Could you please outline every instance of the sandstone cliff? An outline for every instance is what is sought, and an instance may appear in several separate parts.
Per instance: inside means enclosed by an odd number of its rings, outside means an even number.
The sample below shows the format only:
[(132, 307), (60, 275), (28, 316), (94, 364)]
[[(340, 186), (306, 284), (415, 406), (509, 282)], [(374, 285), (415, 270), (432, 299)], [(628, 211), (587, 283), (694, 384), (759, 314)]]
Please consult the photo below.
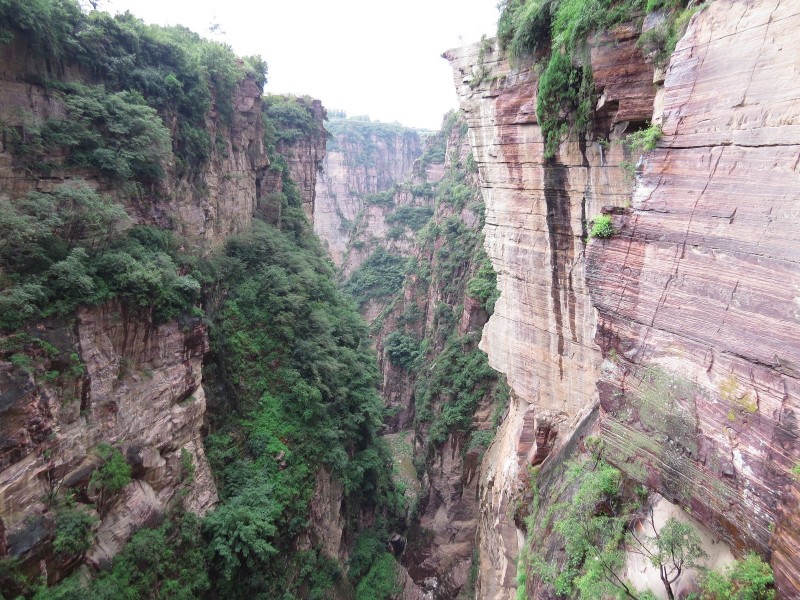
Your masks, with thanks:
[[(536, 74), (523, 66), (512, 67), (496, 46), (486, 43), (448, 52), (480, 175), (486, 206), (486, 249), (498, 274), (501, 295), (481, 342), (493, 366), (508, 375), (513, 403), (494, 444), (488, 449), (481, 473), (480, 598), (510, 598), (515, 594), (515, 562), (524, 534), (514, 524), (512, 506), (527, 487), (526, 466), (546, 462), (553, 448), (572, 448), (594, 428), (610, 447), (610, 459), (628, 475), (687, 510), (740, 556), (750, 549), (771, 556), (781, 597), (796, 596), (796, 553), (788, 550), (797, 531), (790, 498), (796, 485), (788, 472), (797, 460), (794, 426), (796, 391), (793, 293), (795, 244), (786, 237), (793, 226), (788, 191), (797, 176), (796, 113), (791, 102), (800, 87), (786, 55), (797, 20), (790, 7), (773, 2), (714, 3), (694, 17), (663, 75), (649, 64), (635, 44), (639, 29), (628, 25), (589, 39), (589, 55), (599, 100), (586, 139), (562, 142), (553, 161), (543, 159), (543, 142), (536, 116)], [(651, 121), (664, 119), (664, 138), (640, 166), (633, 197), (620, 162), (640, 160), (617, 141)], [(602, 210), (614, 214), (615, 237), (586, 242), (589, 224)], [(596, 425), (593, 409), (601, 403)]]
[[(200, 318), (187, 315), (166, 321), (150, 310), (120, 299), (78, 308), (75, 314), (31, 321), (22, 329), (0, 338), (0, 558), (17, 558), (27, 575), (42, 575), (53, 584), (81, 563), (106, 567), (137, 529), (160, 522), (167, 510), (180, 506), (203, 516), (218, 500), (202, 443), (208, 419), (201, 370), (210, 353), (206, 324)], [(297, 181), (302, 204), (312, 208), (317, 175), (324, 152), (323, 110), (319, 101), (286, 99), (307, 114), (317, 135), (282, 136), (273, 152), (281, 169), (271, 169), (266, 149), (261, 88), (253, 76), (244, 75), (231, 90), (225, 117), (213, 101), (204, 119), (204, 136), (213, 141), (208, 158), (187, 164), (176, 150), (164, 157), (163, 175), (157, 182), (134, 190), (97, 169), (75, 167), (65, 150), (57, 148), (32, 168), (20, 160), (19, 146), (36, 127), (71, 118), (60, 89), (96, 81), (92, 72), (76, 63), (66, 63), (55, 82), (23, 34), (10, 43), (0, 45), (0, 118), (3, 124), (3, 145), (0, 152), (0, 199), (15, 204), (32, 191), (50, 193), (64, 183), (79, 180), (120, 203), (131, 218), (127, 225), (157, 225), (181, 237), (181, 253), (207, 254), (233, 234), (247, 230), (258, 208), (263, 208), (285, 187), (284, 176)], [(54, 550), (53, 541), (64, 498), (78, 503), (69, 510), (90, 514), (95, 520), (89, 551), (66, 555)], [(111, 497), (100, 497), (90, 481), (108, 447), (119, 450), (131, 469), (131, 482)], [(160, 115), (176, 145), (182, 123), (178, 114)], [(9, 287), (3, 272), (3, 292)], [(282, 123), (273, 124), (281, 134)]]
[[(388, 243), (387, 235), (390, 228), (385, 221), (386, 214), (394, 210), (395, 205), (413, 204), (412, 195), (396, 187), (409, 180), (415, 160), (420, 157), (422, 150), (419, 136), (416, 131), (397, 125), (347, 119), (334, 119), (327, 124), (331, 137), (322, 166), (322, 175), (318, 178), (313, 216), (314, 230), (326, 244), (334, 262), (346, 277), (356, 269), (375, 247), (372, 238)], [(400, 249), (404, 241), (397, 239), (395, 245)]]

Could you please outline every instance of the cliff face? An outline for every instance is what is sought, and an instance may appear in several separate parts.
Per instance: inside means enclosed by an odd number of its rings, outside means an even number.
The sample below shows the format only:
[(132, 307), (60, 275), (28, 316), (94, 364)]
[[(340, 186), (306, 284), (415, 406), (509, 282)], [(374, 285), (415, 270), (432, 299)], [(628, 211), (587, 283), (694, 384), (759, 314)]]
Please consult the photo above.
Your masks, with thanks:
[[(393, 187), (410, 179), (414, 162), (422, 153), (421, 143), (417, 132), (400, 126), (351, 120), (332, 120), (328, 126), (331, 136), (316, 187), (316, 200), (313, 213), (314, 230), (326, 244), (336, 265), (341, 268), (346, 277), (359, 266), (374, 248), (373, 238), (386, 244), (389, 227), (385, 221), (386, 214), (394, 209), (395, 204), (409, 204), (413, 202), (413, 196)], [(389, 202), (376, 201), (376, 194), (388, 192)], [(361, 243), (353, 245), (358, 239)]]
[(800, 401), (798, 324), (795, 287), (798, 281), (795, 196), (786, 191), (796, 187), (800, 129), (796, 102), (800, 77), (783, 51), (795, 42), (798, 16), (777, 2), (714, 4), (698, 16), (674, 52), (664, 85), (663, 141), (647, 158), (628, 213), (618, 220), (619, 235), (602, 244), (592, 244), (587, 257), (587, 279), (600, 320), (596, 339), (606, 358), (598, 385), (603, 413), (601, 429), (624, 469), (690, 510), (693, 516), (710, 525), (740, 554), (751, 549), (768, 556), (773, 527), (779, 532), (775, 537), (773, 564), (779, 589), (786, 598), (799, 594), (796, 517), (779, 506), (796, 485), (790, 471), (800, 455), (795, 419)]
[[(210, 247), (218, 246), (230, 235), (242, 231), (250, 223), (263, 187), (268, 188), (263, 182), (269, 162), (263, 147), (264, 130), (261, 115), (261, 90), (252, 78), (243, 79), (232, 91), (232, 115), (228, 124), (213, 106), (206, 116), (205, 127), (209, 138), (215, 142), (210, 158), (189, 174), (177, 166), (174, 155), (169, 158), (165, 167), (168, 176), (139, 196), (129, 194), (93, 170), (56, 167), (45, 177), (36, 177), (19, 167), (12, 154), (11, 132), (22, 131), (23, 125), (67, 117), (66, 108), (54, 91), (32, 82), (44, 67), (31, 59), (31, 51), (22, 39), (0, 47), (0, 119), (6, 129), (0, 154), (0, 198), (15, 199), (32, 190), (47, 192), (64, 181), (80, 178), (99, 191), (110, 195), (124, 204), (134, 223), (151, 224), (174, 230), (192, 243)], [(77, 64), (66, 68), (65, 79), (76, 81), (91, 81)], [(178, 127), (177, 116), (164, 123), (174, 135)], [(62, 162), (63, 156), (54, 156), (56, 163)]]
[[(29, 329), (25, 338), (5, 338), (0, 393), (3, 397), (0, 467), (0, 493), (4, 533), (2, 545), (31, 568), (40, 568), (40, 560), (51, 582), (61, 577), (65, 566), (49, 545), (54, 530), (53, 493), (72, 491), (78, 503), (96, 501), (88, 487), (89, 477), (101, 461), (95, 451), (101, 443), (117, 445), (133, 468), (132, 480), (104, 509), (86, 560), (91, 564), (106, 564), (138, 527), (156, 520), (177, 497), (186, 508), (203, 515), (216, 501), (217, 495), (205, 458), (201, 437), (206, 401), (201, 382), (202, 359), (208, 348), (204, 325), (194, 320), (156, 325), (147, 315), (131, 313), (123, 306), (114, 303), (100, 307), (80, 310), (75, 322), (45, 322)], [(13, 356), (30, 356), (28, 369), (14, 368)], [(194, 479), (187, 478), (187, 459), (193, 464)]]
[[(207, 425), (206, 398), (202, 384), (202, 367), (210, 352), (206, 325), (198, 318), (185, 315), (176, 320), (158, 320), (150, 309), (136, 308), (120, 299), (78, 309), (74, 315), (29, 322), (22, 330), (0, 337), (0, 558), (17, 558), (27, 576), (42, 575), (53, 584), (83, 562), (92, 566), (107, 565), (137, 529), (159, 523), (168, 509), (179, 505), (202, 516), (217, 503), (217, 493), (203, 449), (203, 429)], [(246, 75), (231, 91), (230, 116), (222, 118), (213, 103), (205, 119), (205, 132), (214, 143), (208, 160), (183, 166), (171, 152), (162, 166), (165, 174), (158, 182), (135, 193), (96, 170), (68, 165), (65, 152), (46, 157), (53, 164), (46, 176), (21, 166), (13, 144), (30, 124), (70, 118), (61, 94), (37, 84), (43, 69), (22, 38), (0, 47), (0, 119), (5, 127), (0, 155), (0, 200), (20, 201), (29, 191), (50, 192), (69, 180), (80, 180), (123, 205), (133, 224), (156, 225), (182, 236), (182, 250), (205, 254), (251, 224), (255, 211), (283, 189), (282, 171), (273, 179), (265, 149), (261, 91), (254, 78)], [(323, 110), (319, 101), (312, 101), (308, 115), (319, 134), (277, 144), (289, 176), (297, 181), (303, 205), (311, 212), (317, 175), (324, 150)], [(94, 517), (91, 549), (63, 556), (52, 546), (64, 496), (74, 496), (76, 510)], [(111, 497), (100, 496), (89, 480), (104, 462), (104, 447), (118, 449), (131, 469), (131, 482)], [(60, 75), (65, 82), (92, 80), (78, 65), (67, 65)], [(178, 117), (160, 115), (174, 139), (180, 125)]]
[[(500, 295), (493, 314), (483, 332), (481, 344), (494, 368), (506, 374), (513, 395), (510, 411), (482, 466), (480, 496), (485, 511), (480, 530), (482, 598), (511, 597), (515, 586), (515, 561), (520, 541), (510, 505), (521, 490), (525, 465), (542, 463), (554, 445), (563, 441), (595, 400), (601, 356), (599, 347), (594, 342), (596, 319), (586, 284), (584, 255), (589, 222), (606, 205), (625, 206), (630, 188), (619, 165), (625, 158), (622, 147), (615, 143), (606, 148), (598, 142), (562, 144), (557, 163), (544, 163), (543, 140), (536, 119), (536, 76), (531, 69), (512, 69), (506, 57), (485, 42), (445, 54), (453, 66), (459, 98), (469, 126), (470, 140), (480, 172), (482, 191), (486, 205), (485, 248), (497, 272)], [(622, 28), (593, 42), (590, 53), (597, 89), (603, 91), (605, 106), (596, 117), (603, 139), (616, 138), (630, 123), (650, 120), (654, 95), (652, 71), (635, 45), (637, 35), (631, 28)], [(473, 71), (481, 62), (490, 74), (477, 83)]]
[[(796, 398), (794, 293), (787, 283), (797, 281), (791, 195), (785, 193), (797, 180), (797, 115), (793, 103), (800, 85), (785, 53), (798, 18), (787, 7), (771, 2), (715, 3), (695, 16), (672, 58), (661, 90), (652, 85), (662, 80), (634, 45), (639, 32), (626, 25), (590, 40), (590, 58), (599, 99), (586, 141), (561, 143), (554, 161), (544, 161), (542, 138), (536, 119), (536, 76), (526, 68), (512, 68), (496, 48), (477, 45), (449, 52), (461, 105), (466, 114), (486, 205), (486, 249), (496, 269), (501, 296), (480, 342), (494, 367), (507, 374), (513, 393), (509, 414), (485, 458), (481, 473), (480, 598), (513, 598), (516, 555), (523, 535), (513, 524), (511, 505), (527, 485), (524, 466), (543, 462), (553, 449), (576, 443), (591, 430), (578, 426), (599, 400), (600, 410), (595, 430), (609, 447), (608, 459), (630, 476), (678, 504), (730, 545), (737, 557), (752, 549), (772, 558), (779, 590), (785, 598), (797, 595), (795, 558), (789, 550), (797, 531), (789, 500), (795, 485), (788, 471), (797, 460), (794, 424)], [(630, 205), (630, 185), (619, 163), (639, 159), (616, 141), (651, 120), (660, 121), (663, 110), (664, 138), (646, 159)], [(608, 241), (585, 241), (589, 222), (603, 210), (612, 213), (617, 234)]]

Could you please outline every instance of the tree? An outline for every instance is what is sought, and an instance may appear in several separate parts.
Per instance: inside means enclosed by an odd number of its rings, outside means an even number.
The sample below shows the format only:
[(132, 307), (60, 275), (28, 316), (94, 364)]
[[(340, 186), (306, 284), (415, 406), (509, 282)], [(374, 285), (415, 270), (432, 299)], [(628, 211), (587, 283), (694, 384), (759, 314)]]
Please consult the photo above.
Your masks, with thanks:
[(647, 557), (653, 566), (659, 569), (660, 578), (665, 587), (669, 600), (674, 600), (675, 596), (672, 587), (686, 569), (699, 566), (697, 561), (708, 556), (702, 547), (700, 539), (693, 527), (689, 524), (670, 517), (660, 529), (656, 528), (652, 506), (645, 521), (654, 533), (653, 537), (646, 535), (640, 538), (636, 533), (635, 527), (631, 527), (631, 535), (637, 547), (633, 551)]

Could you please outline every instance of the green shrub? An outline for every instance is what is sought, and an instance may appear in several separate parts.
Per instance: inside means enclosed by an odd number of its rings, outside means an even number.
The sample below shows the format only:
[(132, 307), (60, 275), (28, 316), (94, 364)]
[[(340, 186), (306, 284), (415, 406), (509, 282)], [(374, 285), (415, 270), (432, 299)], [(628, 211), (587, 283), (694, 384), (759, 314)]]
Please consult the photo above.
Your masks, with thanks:
[(625, 138), (625, 143), (631, 150), (635, 154), (641, 154), (651, 151), (656, 148), (658, 142), (661, 138), (663, 133), (660, 125), (651, 125), (649, 127), (632, 133)]
[(701, 592), (699, 596), (700, 600), (773, 600), (776, 596), (773, 573), (768, 563), (764, 562), (758, 555), (751, 553), (741, 560), (726, 568), (723, 572), (707, 571), (701, 579)]
[(589, 238), (609, 238), (615, 233), (610, 215), (599, 215), (593, 222), (592, 227), (589, 234)]
[(393, 212), (388, 214), (385, 219), (386, 223), (390, 225), (398, 225), (409, 228), (414, 231), (421, 229), (433, 216), (433, 207), (429, 206), (411, 206), (405, 205), (398, 208)]
[(415, 368), (417, 362), (421, 355), (420, 346), (420, 340), (405, 334), (398, 330), (395, 330), (386, 337), (384, 344), (384, 349), (389, 360), (393, 365), (410, 370)]
[(571, 54), (554, 50), (549, 62), (538, 83), (537, 116), (544, 140), (544, 158), (548, 159), (554, 156), (563, 137), (572, 130), (582, 134), (588, 125), (594, 98), (594, 90), (591, 69), (572, 65)]
[(63, 556), (73, 557), (83, 554), (91, 547), (93, 540), (92, 528), (98, 519), (82, 510), (77, 508), (62, 509), (57, 513), (55, 535), (53, 546), (56, 553)]
[(478, 251), (478, 257), (476, 260), (479, 266), (475, 276), (467, 282), (467, 295), (472, 298), (478, 300), (489, 315), (493, 314), (496, 300), (499, 298), (500, 292), (497, 286), (497, 275), (488, 256), (482, 248)]
[(367, 258), (351, 276), (344, 288), (352, 295), (359, 307), (364, 305), (371, 299), (377, 299), (396, 294), (400, 290), (405, 276), (404, 271), (405, 259), (399, 256), (390, 253), (380, 246)]
[(90, 488), (94, 489), (103, 493), (114, 494), (120, 491), (131, 482), (131, 467), (127, 463), (121, 452), (116, 448), (104, 443), (99, 445), (96, 450), (97, 454), (103, 459), (103, 464), (93, 471), (89, 483)]
[(358, 585), (356, 589), (356, 600), (390, 600), (403, 590), (398, 583), (398, 574), (397, 563), (392, 555), (384, 551), (374, 563), (367, 574)]

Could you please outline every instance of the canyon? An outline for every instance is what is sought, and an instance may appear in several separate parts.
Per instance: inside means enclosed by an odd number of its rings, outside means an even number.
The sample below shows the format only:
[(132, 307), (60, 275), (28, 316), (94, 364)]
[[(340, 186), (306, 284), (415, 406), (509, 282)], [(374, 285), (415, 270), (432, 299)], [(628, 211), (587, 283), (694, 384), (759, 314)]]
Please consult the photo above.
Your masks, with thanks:
[[(123, 206), (128, 218), (119, 236), (146, 226), (172, 233), (173, 278), (195, 277), (200, 292), (189, 308), (163, 319), (155, 306), (136, 306), (125, 294), (79, 305), (71, 312), (43, 311), (0, 336), (0, 558), (31, 580), (70, 585), (123, 564), (138, 531), (157, 530), (186, 513), (203, 516), (205, 597), (246, 597), (250, 590), (301, 597), (494, 600), (567, 598), (552, 574), (572, 569), (560, 524), (581, 492), (578, 470), (607, 465), (619, 473), (618, 489), (652, 512), (654, 530), (671, 519), (691, 526), (707, 556), (701, 564), (722, 571), (753, 552), (771, 564), (777, 598), (800, 598), (800, 542), (797, 411), (800, 407), (797, 241), (800, 128), (796, 6), (777, 0), (719, 0), (687, 11), (685, 29), (665, 62), (642, 42), (670, 20), (667, 8), (587, 34), (571, 67), (591, 72), (594, 94), (586, 130), (564, 129), (551, 157), (540, 106), (543, 51), (521, 58), (494, 37), (447, 51), (460, 110), (446, 115), (440, 132), (430, 132), (357, 118), (328, 117), (319, 99), (263, 96), (258, 74), (239, 70), (229, 99), (216, 87), (202, 120), (210, 145), (202, 161), (185, 153), (184, 120), (172, 105), (158, 110), (173, 142), (160, 178), (132, 192), (97, 168), (69, 163), (70, 151), (58, 148), (42, 158), (47, 172), (21, 164), (19, 149), (36, 124), (63, 121), (70, 115), (69, 84), (93, 85), (98, 75), (76, 60), (61, 65), (61, 88), (41, 79), (52, 74), (24, 34), (0, 46), (0, 120), (3, 124), (0, 201), (9, 203), (81, 185)], [(619, 576), (666, 599), (656, 568), (628, 545), (622, 549)], [(70, 556), (56, 549), (65, 514), (88, 514), (91, 544)], [(95, 483), (110, 463), (118, 451), (131, 477), (109, 498)], [(696, 591), (703, 574), (690, 568), (673, 588), (679, 598)], [(657, 125), (652, 148), (630, 143)], [(366, 324), (357, 321), (338, 287), (350, 294)], [(591, 234), (601, 218), (609, 218), (612, 235)], [(217, 550), (227, 538), (242, 542), (238, 551)], [(2, 270), (4, 295), (17, 282)]]

